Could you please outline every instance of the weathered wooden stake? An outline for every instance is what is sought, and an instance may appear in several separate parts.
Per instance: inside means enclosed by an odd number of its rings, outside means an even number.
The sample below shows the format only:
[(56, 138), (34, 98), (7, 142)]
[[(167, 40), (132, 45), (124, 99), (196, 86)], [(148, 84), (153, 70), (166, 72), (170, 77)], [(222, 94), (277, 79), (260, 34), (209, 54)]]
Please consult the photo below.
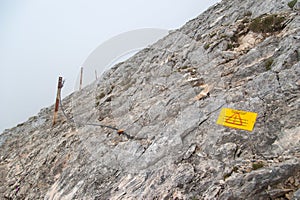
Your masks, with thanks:
[(80, 79), (80, 83), (79, 90), (83, 89), (82, 88), (82, 83), (83, 79), (82, 81), (83, 77), (83, 67), (81, 67)]
[(57, 115), (59, 107), (59, 103), (60, 99), (61, 89), (63, 85), (62, 81), (62, 77), (59, 77), (58, 81), (57, 92), (55, 106), (54, 114), (53, 119), (53, 126), (55, 125), (57, 117)]
[(95, 76), (96, 80), (98, 80), (97, 71), (96, 69), (95, 71)]

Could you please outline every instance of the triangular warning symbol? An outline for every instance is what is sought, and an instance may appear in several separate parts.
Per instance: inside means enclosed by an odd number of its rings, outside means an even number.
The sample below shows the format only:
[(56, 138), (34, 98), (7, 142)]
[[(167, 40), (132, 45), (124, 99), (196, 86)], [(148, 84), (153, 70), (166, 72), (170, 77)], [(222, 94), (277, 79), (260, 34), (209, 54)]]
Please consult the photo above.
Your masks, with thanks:
[(236, 112), (234, 114), (228, 117), (226, 117), (225, 122), (231, 124), (238, 125), (242, 126), (243, 124), (242, 120), (240, 116), (240, 113)]

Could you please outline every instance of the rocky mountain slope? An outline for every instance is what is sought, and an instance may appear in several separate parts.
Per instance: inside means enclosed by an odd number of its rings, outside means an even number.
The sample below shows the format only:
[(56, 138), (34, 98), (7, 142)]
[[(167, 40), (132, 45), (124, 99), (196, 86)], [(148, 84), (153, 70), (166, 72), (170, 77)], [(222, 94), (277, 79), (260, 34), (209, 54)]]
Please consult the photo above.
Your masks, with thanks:
[[(300, 199), (300, 193), (300, 91), (300, 28), (299, 1), (292, 9), (287, 0), (224, 0), (159, 41), (138, 53), (128, 60), (115, 66), (101, 77), (99, 81), (65, 98), (62, 103), (66, 113), (71, 119), (67, 119), (60, 110), (58, 123), (52, 128), (53, 106), (41, 110), (39, 114), (14, 128), (5, 131), (0, 137), (0, 199)], [(259, 113), (253, 132), (229, 128), (215, 124), (222, 107)], [(127, 135), (118, 133), (113, 129), (91, 125), (94, 124), (108, 125), (124, 130)]]

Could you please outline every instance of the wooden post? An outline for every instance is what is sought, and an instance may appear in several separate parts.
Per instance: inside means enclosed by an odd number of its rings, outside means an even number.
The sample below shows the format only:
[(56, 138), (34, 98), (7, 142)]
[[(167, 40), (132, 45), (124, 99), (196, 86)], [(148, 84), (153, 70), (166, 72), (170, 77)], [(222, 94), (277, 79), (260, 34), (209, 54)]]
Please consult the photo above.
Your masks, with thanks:
[(98, 80), (97, 71), (96, 69), (95, 71), (95, 76), (96, 80)]
[(83, 74), (83, 67), (81, 67), (80, 78), (80, 83), (79, 90), (83, 89), (82, 88), (82, 84)]
[(53, 122), (52, 126), (54, 126), (56, 122), (58, 110), (59, 108), (59, 103), (60, 99), (61, 89), (63, 85), (62, 81), (62, 77), (59, 77), (58, 81), (57, 92), (55, 106), (54, 114), (53, 118)]

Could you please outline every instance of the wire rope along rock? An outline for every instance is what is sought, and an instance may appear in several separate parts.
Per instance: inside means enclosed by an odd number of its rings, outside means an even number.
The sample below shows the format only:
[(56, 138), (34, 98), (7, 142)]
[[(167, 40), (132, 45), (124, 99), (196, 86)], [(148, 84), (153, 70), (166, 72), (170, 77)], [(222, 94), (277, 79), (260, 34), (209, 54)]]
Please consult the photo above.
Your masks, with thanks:
[[(77, 124), (75, 125), (82, 126), (92, 126), (96, 127), (107, 128), (116, 131), (117, 134), (126, 136), (128, 140), (129, 139), (143, 139), (141, 138), (136, 138), (130, 135), (123, 130), (112, 126), (108, 125), (93, 123), (79, 123), (74, 121), (74, 116), (71, 117), (67, 115), (63, 105), (62, 102), (63, 100), (61, 99), (61, 89), (60, 91), (58, 96), (59, 100), (61, 109), (64, 116), (67, 120), (70, 123)], [(61, 88), (62, 90), (63, 85), (62, 84)]]

